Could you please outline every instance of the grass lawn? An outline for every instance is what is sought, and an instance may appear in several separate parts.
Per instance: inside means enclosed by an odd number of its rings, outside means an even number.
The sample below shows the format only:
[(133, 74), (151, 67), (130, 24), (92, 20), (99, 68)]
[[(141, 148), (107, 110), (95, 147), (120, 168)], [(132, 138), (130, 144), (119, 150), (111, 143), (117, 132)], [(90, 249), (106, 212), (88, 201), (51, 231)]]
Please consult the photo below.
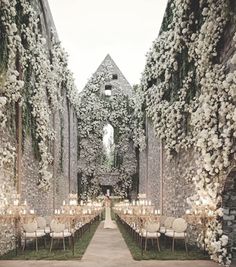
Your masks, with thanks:
[(57, 244), (55, 240), (52, 251), (50, 254), (49, 249), (50, 242), (48, 239), (46, 250), (43, 245), (44, 244), (40, 244), (39, 250), (37, 253), (35, 250), (35, 243), (33, 242), (32, 244), (28, 244), (25, 251), (23, 252), (22, 250), (18, 251), (18, 255), (16, 256), (15, 250), (13, 250), (4, 255), (0, 256), (0, 260), (77, 260), (81, 259), (87, 248), (100, 222), (101, 221), (96, 221), (91, 225), (90, 232), (88, 230), (83, 234), (82, 238), (77, 239), (75, 242), (75, 252), (73, 256), (72, 249), (68, 247), (68, 242), (66, 242), (66, 250), (64, 251), (63, 249), (62, 240)]
[(160, 240), (161, 252), (156, 252), (156, 246), (152, 249), (150, 245), (147, 249), (147, 251), (143, 251), (143, 257), (142, 255), (140, 246), (133, 240), (131, 235), (120, 221), (117, 221), (117, 224), (120, 231), (131, 253), (134, 260), (205, 260), (209, 259), (209, 255), (205, 254), (200, 250), (196, 247), (192, 247), (188, 246), (188, 251), (189, 249), (188, 255), (185, 251), (184, 243), (183, 240), (177, 240), (175, 247), (175, 251), (176, 252), (172, 253), (170, 248), (172, 243), (168, 242), (166, 244), (166, 248), (164, 245), (163, 239)]

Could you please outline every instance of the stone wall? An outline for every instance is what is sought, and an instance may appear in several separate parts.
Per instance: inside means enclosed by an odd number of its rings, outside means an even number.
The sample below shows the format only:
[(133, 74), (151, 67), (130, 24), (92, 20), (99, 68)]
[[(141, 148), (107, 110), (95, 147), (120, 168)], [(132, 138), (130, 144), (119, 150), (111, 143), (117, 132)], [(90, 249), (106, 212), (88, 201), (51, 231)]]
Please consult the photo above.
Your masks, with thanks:
[[(147, 146), (145, 151), (140, 152), (139, 173), (139, 193), (146, 193), (147, 197), (153, 201), (157, 208), (162, 208), (163, 214), (177, 217), (182, 216), (189, 207), (187, 202), (187, 198), (194, 194), (195, 188), (194, 182), (192, 179), (195, 175), (197, 168), (197, 161), (200, 156), (196, 151), (198, 147), (194, 144), (186, 150), (181, 149), (177, 152), (173, 152), (172, 159), (167, 158), (167, 152), (162, 145), (160, 139), (154, 135), (152, 123), (146, 118), (146, 140)], [(217, 46), (217, 51), (218, 55), (213, 64), (220, 63), (225, 68), (225, 72), (235, 74), (236, 65), (232, 64), (231, 60), (236, 51), (236, 41), (234, 37), (236, 32), (236, 6), (235, 1), (230, 0), (228, 3), (227, 23)], [(236, 214), (235, 175), (235, 171), (226, 178), (223, 172), (220, 178), (216, 177), (214, 179), (220, 182), (221, 186), (225, 188), (223, 194), (224, 218), (224, 232), (230, 237), (230, 246), (236, 248)], [(153, 58), (147, 60), (148, 72), (148, 78), (146, 82), (149, 83), (148, 88), (155, 90), (151, 87), (154, 84), (158, 86), (158, 81), (155, 76), (155, 57), (157, 52), (153, 47)], [(170, 0), (163, 23), (162, 30), (166, 30), (171, 22), (171, 2)], [(183, 83), (183, 76), (180, 68), (176, 75)], [(184, 66), (186, 59), (182, 53), (181, 59)], [(201, 8), (196, 6), (198, 15), (202, 13)], [(232, 156), (230, 167), (235, 166)], [(202, 88), (197, 88), (198, 94)], [(197, 26), (201, 27), (200, 20)], [(153, 76), (150, 74), (153, 68)], [(195, 1), (190, 1), (193, 5)], [(175, 100), (171, 98), (170, 102)]]
[[(61, 93), (63, 106), (61, 110), (56, 110), (52, 113), (50, 118), (52, 127), (55, 133), (55, 139), (47, 144), (53, 159), (49, 169), (52, 174), (49, 190), (39, 189), (38, 185), (39, 173), (39, 155), (37, 151), (37, 142), (32, 134), (32, 126), (24, 125), (24, 119), (21, 130), (18, 127), (17, 109), (13, 106), (9, 107), (6, 130), (0, 129), (0, 157), (1, 155), (1, 148), (8, 142), (13, 148), (17, 148), (17, 130), (22, 131), (22, 156), (20, 164), (21, 168), (21, 179), (17, 176), (16, 165), (16, 160), (18, 157), (16, 149), (16, 157), (12, 161), (11, 166), (0, 166), (0, 201), (6, 198), (10, 204), (12, 201), (12, 195), (17, 192), (17, 185), (20, 180), (18, 193), (20, 193), (21, 201), (26, 200), (30, 209), (34, 208), (38, 215), (48, 215), (53, 214), (55, 208), (60, 208), (64, 199), (67, 199), (69, 192), (77, 193), (77, 130), (78, 126), (75, 108), (67, 96), (67, 88), (58, 88)], [(38, 14), (42, 29), (42, 34), (47, 41), (48, 52), (51, 46), (51, 29), (55, 29), (49, 6), (46, 0), (35, 0), (31, 2)], [(0, 255), (15, 247), (14, 239), (13, 226), (10, 222), (5, 222), (1, 221), (0, 228)], [(22, 118), (25, 117), (25, 112), (29, 112), (30, 108), (28, 111), (23, 110)], [(46, 98), (45, 101), (49, 102)]]
[(223, 206), (224, 210), (223, 223), (223, 227), (224, 233), (228, 235), (229, 239), (229, 243), (232, 249), (233, 254), (234, 258), (236, 255), (236, 169), (234, 168), (227, 176), (224, 188), (223, 197)]

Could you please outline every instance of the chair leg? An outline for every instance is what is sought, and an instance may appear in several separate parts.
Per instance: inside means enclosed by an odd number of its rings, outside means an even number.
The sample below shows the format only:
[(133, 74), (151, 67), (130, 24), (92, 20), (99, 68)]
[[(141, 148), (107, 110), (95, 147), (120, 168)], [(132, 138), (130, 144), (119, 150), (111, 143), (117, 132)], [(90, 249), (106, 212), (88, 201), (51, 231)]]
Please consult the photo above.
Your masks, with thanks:
[(65, 240), (63, 236), (63, 248), (65, 252)]
[(142, 257), (143, 255), (143, 240), (141, 235), (140, 239), (141, 251)]
[(44, 247), (46, 250), (46, 236), (43, 237), (44, 241)]
[(36, 236), (36, 251), (38, 251), (38, 241)]
[(184, 238), (186, 252), (188, 255), (188, 250), (186, 236), (185, 239)]
[(51, 239), (50, 252), (51, 252), (53, 244), (53, 237), (51, 237)]
[(172, 245), (172, 252), (174, 252), (174, 244), (175, 240), (173, 236)]
[(145, 238), (145, 252), (147, 249), (147, 238)]
[(157, 237), (157, 246), (159, 253), (160, 251), (160, 246), (159, 237)]
[(24, 244), (22, 248), (22, 251), (24, 251), (26, 247), (26, 237), (24, 240)]

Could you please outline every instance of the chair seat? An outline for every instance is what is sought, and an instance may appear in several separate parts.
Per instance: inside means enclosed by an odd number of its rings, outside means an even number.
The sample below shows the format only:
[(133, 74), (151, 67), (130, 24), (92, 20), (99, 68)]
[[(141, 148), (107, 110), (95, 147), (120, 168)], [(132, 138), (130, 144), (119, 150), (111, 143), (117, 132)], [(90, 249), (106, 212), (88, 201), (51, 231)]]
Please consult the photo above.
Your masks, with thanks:
[(151, 238), (155, 238), (160, 237), (161, 234), (158, 232), (146, 232), (144, 235), (144, 237)]
[(161, 226), (163, 227), (160, 227), (160, 231), (159, 229), (160, 233), (165, 233), (166, 231), (165, 227)]
[(41, 237), (45, 236), (45, 232), (42, 232), (37, 230), (37, 232), (31, 232), (33, 233), (28, 232), (24, 233), (24, 236), (27, 238), (32, 238)]
[(163, 234), (164, 234), (168, 232), (173, 232), (173, 230), (171, 229), (167, 229), (164, 227), (160, 227), (160, 231), (159, 232)]
[(165, 235), (169, 237), (180, 238), (185, 238), (186, 237), (186, 233), (184, 232), (180, 232), (180, 233), (172, 231), (168, 231), (170, 232), (166, 232)]
[(49, 234), (51, 231), (50, 227), (46, 226), (44, 230), (45, 232), (45, 233)]
[(50, 236), (54, 238), (60, 238), (67, 237), (71, 236), (71, 233), (67, 231), (63, 232), (65, 233), (61, 232), (57, 233), (53, 232), (55, 233), (50, 233)]

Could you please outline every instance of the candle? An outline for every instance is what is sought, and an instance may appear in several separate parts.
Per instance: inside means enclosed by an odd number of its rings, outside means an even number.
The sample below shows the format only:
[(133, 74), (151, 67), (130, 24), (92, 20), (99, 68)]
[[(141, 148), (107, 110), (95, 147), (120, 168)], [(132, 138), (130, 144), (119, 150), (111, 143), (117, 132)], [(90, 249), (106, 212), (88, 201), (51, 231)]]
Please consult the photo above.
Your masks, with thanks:
[(66, 203), (65, 200), (63, 200), (63, 207)]
[(19, 203), (19, 200), (17, 199), (13, 201), (13, 203), (16, 207)]
[(133, 200), (133, 206), (135, 206), (135, 200)]
[(188, 208), (186, 211), (187, 216), (188, 215), (190, 214), (190, 210)]
[(154, 214), (157, 215), (158, 213), (157, 209), (156, 211), (155, 209)]
[(158, 213), (160, 216), (161, 212), (159, 208), (157, 211), (157, 215)]
[(148, 205), (152, 206), (151, 205), (151, 200), (149, 200)]

